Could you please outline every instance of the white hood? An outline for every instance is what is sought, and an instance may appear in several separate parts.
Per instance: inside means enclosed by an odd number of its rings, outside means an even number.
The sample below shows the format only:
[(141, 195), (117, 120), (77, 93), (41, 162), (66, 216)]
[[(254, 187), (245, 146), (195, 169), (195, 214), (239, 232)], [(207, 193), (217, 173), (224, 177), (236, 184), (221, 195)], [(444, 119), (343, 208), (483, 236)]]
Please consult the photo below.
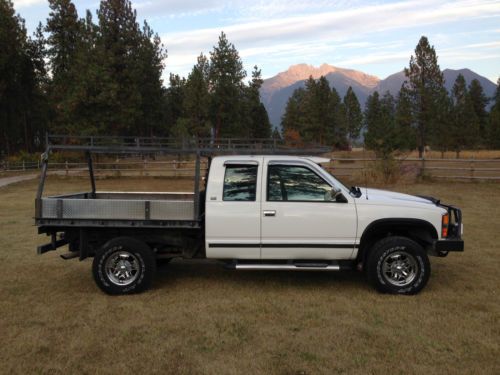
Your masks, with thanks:
[(362, 193), (361, 197), (357, 201), (362, 204), (364, 200), (367, 203), (384, 203), (394, 205), (423, 205), (436, 207), (436, 205), (430, 201), (430, 200), (411, 195), (400, 193), (384, 190), (368, 188), (360, 188)]

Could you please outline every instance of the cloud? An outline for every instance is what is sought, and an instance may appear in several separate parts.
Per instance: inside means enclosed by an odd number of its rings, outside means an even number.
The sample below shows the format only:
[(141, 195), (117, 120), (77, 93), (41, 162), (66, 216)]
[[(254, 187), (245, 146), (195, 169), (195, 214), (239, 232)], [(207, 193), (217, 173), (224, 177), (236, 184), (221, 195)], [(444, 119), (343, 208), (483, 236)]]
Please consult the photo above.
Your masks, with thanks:
[[(289, 56), (299, 56), (303, 60), (305, 54), (325, 53), (334, 49), (354, 47), (363, 48), (364, 36), (385, 32), (414, 28), (422, 28), (430, 25), (443, 24), (483, 17), (492, 17), (500, 15), (500, 4), (495, 1), (464, 0), (458, 1), (443, 1), (422, 0), (386, 4), (366, 5), (333, 11), (325, 11), (312, 14), (269, 17), (262, 20), (241, 20), (225, 27), (209, 28), (164, 34), (162, 39), (169, 50), (170, 59), (167, 65), (181, 67), (187, 56), (196, 56), (201, 51), (208, 52), (217, 41), (218, 36), (223, 29), (230, 41), (234, 43), (243, 56), (260, 56), (265, 59), (269, 54), (276, 56), (289, 50)], [(367, 64), (371, 61), (381, 61), (394, 55), (399, 56), (403, 53), (395, 53), (386, 55), (376, 55), (365, 59)], [(361, 63), (361, 57), (343, 60), (349, 63), (351, 59)], [(278, 9), (276, 3), (271, 1), (269, 7)], [(406, 59), (410, 56), (405, 52)], [(196, 60), (191, 60), (191, 66)]]
[(13, 0), (13, 3), (15, 7), (15, 9), (26, 7), (38, 4), (42, 4), (46, 3), (46, 0)]
[(205, 0), (201, 1), (197, 0), (170, 0), (166, 1), (150, 0), (143, 1), (135, 1), (133, 5), (141, 16), (144, 17), (179, 16), (183, 16), (194, 15), (222, 9), (224, 6), (221, 2), (214, 0)]

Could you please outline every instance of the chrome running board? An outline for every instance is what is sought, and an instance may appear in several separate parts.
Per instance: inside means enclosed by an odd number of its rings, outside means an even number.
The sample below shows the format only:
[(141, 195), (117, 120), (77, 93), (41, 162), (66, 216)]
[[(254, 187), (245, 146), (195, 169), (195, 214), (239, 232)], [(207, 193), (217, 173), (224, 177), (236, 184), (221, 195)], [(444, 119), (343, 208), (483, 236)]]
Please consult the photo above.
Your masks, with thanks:
[(340, 271), (340, 264), (306, 264), (302, 263), (300, 264), (235, 264), (233, 269), (242, 270), (276, 270), (299, 271)]

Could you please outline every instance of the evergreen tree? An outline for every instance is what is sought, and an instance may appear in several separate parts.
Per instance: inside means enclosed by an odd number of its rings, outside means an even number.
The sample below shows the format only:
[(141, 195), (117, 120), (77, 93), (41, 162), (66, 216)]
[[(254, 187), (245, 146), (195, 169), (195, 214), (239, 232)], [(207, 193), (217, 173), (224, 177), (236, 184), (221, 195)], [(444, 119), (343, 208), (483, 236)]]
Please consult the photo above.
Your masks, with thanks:
[(39, 28), (33, 39), (27, 37), (26, 29), (22, 18), (16, 15), (11, 1), (5, 0), (0, 0), (0, 137), (0, 156), (8, 155), (21, 149), (32, 151), (41, 144), (41, 136), (45, 127), (46, 110), (45, 91), (46, 75), (44, 63), (44, 45), (43, 36)]
[(419, 157), (422, 157), (426, 145), (428, 141), (428, 135), (435, 110), (436, 102), (439, 96), (444, 83), (443, 75), (437, 62), (437, 57), (433, 46), (430, 45), (426, 37), (422, 36), (415, 50), (415, 56), (412, 55), (409, 64), (409, 68), (405, 68), (405, 74), (409, 79), (409, 89), (412, 96), (414, 117), (416, 121), (417, 129), (417, 141), (419, 153)]
[(282, 125), (285, 135), (298, 133), (301, 140), (323, 144), (332, 145), (339, 148), (344, 148), (347, 143), (348, 123), (347, 110), (335, 88), (330, 89), (329, 83), (325, 77), (320, 77), (318, 81), (310, 77), (305, 83), (305, 87), (297, 89), (288, 100), (284, 114), (282, 118)]
[(474, 109), (474, 111), (478, 119), (479, 123), (479, 127), (480, 137), (484, 143), (487, 139), (487, 131), (488, 113), (486, 107), (489, 102), (489, 98), (487, 98), (480, 83), (476, 78), (470, 84), (469, 89), (469, 93)]
[(433, 124), (430, 135), (430, 143), (432, 147), (442, 152), (440, 157), (444, 158), (444, 152), (452, 149), (453, 143), (454, 131), (456, 131), (453, 115), (453, 103), (447, 91), (444, 87), (441, 91), (436, 103), (436, 110), (433, 119)]
[(406, 86), (403, 84), (397, 96), (395, 112), (395, 117), (396, 135), (398, 139), (398, 142), (404, 150), (410, 150), (416, 148), (416, 137), (412, 112), (412, 105), (411, 94)]
[(140, 97), (140, 106), (139, 111), (142, 115), (136, 127), (137, 131), (136, 134), (146, 136), (163, 135), (167, 129), (163, 129), (164, 119), (163, 99), (164, 93), (162, 75), (164, 66), (163, 60), (167, 58), (167, 53), (159, 38), (145, 21), (144, 23), (140, 36), (137, 54), (138, 62), (138, 70), (135, 76), (138, 81), (138, 86)]
[(267, 112), (260, 99), (260, 89), (263, 83), (263, 79), (261, 77), (261, 70), (259, 70), (257, 66), (254, 66), (254, 70), (252, 72), (252, 79), (246, 89), (246, 112), (245, 116), (248, 121), (248, 136), (252, 138), (271, 138), (271, 126)]
[(458, 158), (461, 150), (468, 147), (473, 147), (477, 144), (479, 137), (479, 121), (474, 110), (473, 103), (467, 88), (464, 76), (459, 74), (455, 82), (452, 90), (453, 106), (453, 110), (452, 114), (453, 118), (453, 127), (451, 132), (451, 145), (456, 152)]
[(210, 54), (210, 69), (209, 73), (210, 91), (212, 95), (211, 108), (211, 121), (215, 127), (214, 138), (225, 137), (233, 137), (245, 133), (242, 124), (243, 79), (247, 76), (238, 52), (233, 44), (229, 42), (223, 31), (219, 37), (218, 43)]
[(170, 130), (170, 135), (174, 136), (185, 136), (189, 135), (189, 130), (188, 128), (189, 124), (186, 120), (178, 121), (180, 119), (185, 117), (184, 108), (184, 104), (186, 80), (178, 75), (170, 73), (169, 86), (166, 92), (166, 125)]
[(108, 131), (112, 134), (140, 134), (141, 119), (143, 115), (141, 108), (140, 75), (140, 67), (139, 56), (141, 37), (139, 26), (136, 20), (136, 13), (129, 0), (102, 0), (98, 11), (100, 44), (104, 51), (103, 65), (110, 76), (111, 81), (107, 88), (109, 92), (105, 94), (108, 98), (109, 110), (107, 114)]
[(489, 117), (488, 130), (487, 132), (488, 136), (488, 146), (495, 149), (500, 149), (500, 78), (498, 78), (497, 83), (497, 88), (495, 94), (493, 98), (494, 103), (491, 109)]
[(363, 121), (363, 117), (360, 105), (356, 95), (353, 90), (350, 85), (343, 99), (344, 107), (345, 105), (347, 124), (347, 135), (350, 142), (352, 145), (352, 141), (359, 137)]
[(50, 63), (50, 69), (52, 74), (52, 78), (49, 87), (49, 98), (53, 116), (51, 126), (51, 130), (56, 133), (67, 133), (66, 129), (72, 121), (71, 114), (71, 110), (67, 105), (70, 92), (74, 83), (78, 78), (78, 72), (74, 68), (78, 46), (81, 36), (81, 25), (78, 19), (77, 9), (71, 0), (49, 0), (50, 11), (45, 30), (48, 34), (47, 42), (48, 46), (47, 53)]
[(339, 149), (345, 149), (348, 145), (349, 123), (348, 115), (346, 107), (342, 101), (338, 93), (334, 87), (332, 87), (330, 95), (330, 106), (328, 110), (331, 112), (332, 116), (331, 123), (329, 127), (329, 134), (334, 135), (328, 139), (328, 143)]
[(87, 10), (85, 19), (81, 20), (81, 33), (73, 66), (74, 76), (70, 93), (66, 96), (63, 108), (68, 112), (66, 116), (70, 121), (64, 125), (64, 133), (88, 135), (103, 135), (110, 134), (109, 123), (114, 118), (110, 115), (114, 109), (114, 87), (113, 79), (104, 62), (107, 56), (99, 30), (99, 26), (94, 23), (90, 11)]
[(292, 94), (288, 100), (286, 105), (284, 114), (282, 115), (281, 122), (281, 126), (283, 130), (283, 134), (286, 135), (287, 133), (296, 132), (298, 134), (302, 133), (305, 127), (305, 116), (303, 104), (305, 95), (305, 88), (297, 88)]
[(182, 117), (183, 126), (187, 129), (188, 133), (197, 137), (206, 137), (210, 135), (211, 125), (209, 117), (209, 113), (210, 97), (208, 89), (209, 81), (208, 83), (207, 59), (202, 53), (198, 58), (198, 62), (193, 68), (187, 79), (184, 89), (183, 106), (183, 114), (187, 117)]
[(391, 160), (394, 152), (397, 150), (402, 151), (408, 149), (408, 142), (405, 138), (404, 132), (408, 129), (398, 126), (396, 119), (396, 104), (394, 99), (390, 93), (387, 91), (381, 99), (377, 91), (375, 91), (367, 100), (364, 116), (366, 129), (365, 138), (365, 144), (367, 148), (374, 150), (377, 156), (384, 160)]

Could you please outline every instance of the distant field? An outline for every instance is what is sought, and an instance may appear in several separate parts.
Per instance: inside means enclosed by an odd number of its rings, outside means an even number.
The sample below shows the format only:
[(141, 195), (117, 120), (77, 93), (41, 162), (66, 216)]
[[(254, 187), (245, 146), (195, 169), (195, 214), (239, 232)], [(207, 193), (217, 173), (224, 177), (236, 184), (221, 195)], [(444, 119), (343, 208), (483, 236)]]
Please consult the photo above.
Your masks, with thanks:
[[(335, 273), (238, 272), (224, 270), (214, 262), (201, 265), (190, 262), (175, 262), (160, 268), (152, 290), (140, 295), (113, 297), (103, 294), (94, 283), (91, 274), (91, 259), (63, 261), (57, 251), (37, 257), (35, 247), (48, 239), (37, 235), (32, 219), (36, 181), (31, 181), (0, 188), (0, 259), (3, 266), (0, 276), (0, 373), (47, 373), (54, 374), (93, 373), (253, 374), (500, 374), (500, 234), (499, 229), (500, 183), (424, 183), (390, 186), (394, 190), (437, 196), (464, 209), (466, 252), (444, 258), (431, 258), (432, 274), (428, 286), (421, 294), (411, 297), (381, 295), (372, 290), (357, 272)], [(191, 190), (192, 180), (143, 178), (139, 179), (107, 179), (98, 181), (98, 189), (161, 190)], [(51, 178), (47, 186), (48, 193), (88, 190), (88, 181), (80, 179)]]

